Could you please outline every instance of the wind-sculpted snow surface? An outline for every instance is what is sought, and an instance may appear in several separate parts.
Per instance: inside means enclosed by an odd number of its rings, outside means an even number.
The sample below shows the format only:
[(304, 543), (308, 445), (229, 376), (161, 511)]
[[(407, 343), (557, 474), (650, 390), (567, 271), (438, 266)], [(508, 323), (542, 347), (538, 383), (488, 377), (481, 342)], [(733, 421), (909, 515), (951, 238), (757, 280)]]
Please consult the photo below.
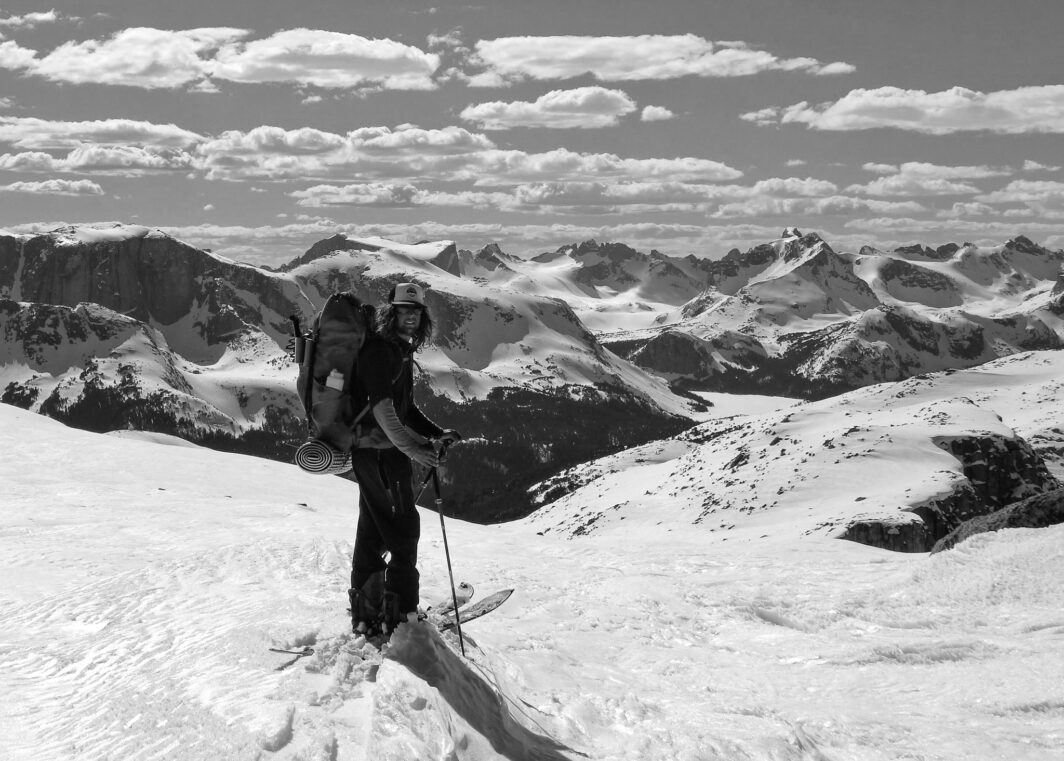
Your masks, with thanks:
[[(498, 758), (538, 761), (568, 761), (571, 757), (561, 752), (569, 749), (546, 734), (544, 728), (537, 725), (529, 706), (503, 691), (490, 667), (484, 665), (484, 655), (469, 644), (469, 658), (462, 658), (429, 624), (401, 626), (386, 649), (386, 659), (379, 676), (375, 708), (382, 714), (389, 714), (396, 722), (376, 722), (367, 748), (370, 757), (389, 761), (446, 756), (487, 761)], [(418, 734), (419, 745), (411, 744), (411, 734)], [(419, 721), (410, 721), (412, 712), (420, 712)]]
[[(1064, 587), (1064, 526), (981, 534), (942, 554), (902, 554), (801, 534), (802, 524), (764, 539), (679, 523), (659, 502), (643, 503), (644, 521), (571, 541), (516, 523), (488, 528), (450, 520), (448, 534), (456, 573), (482, 590), (516, 587), (508, 604), (464, 627), (470, 658), (458, 656), (453, 636), (406, 624), (384, 655), (349, 631), (346, 593), (357, 490), (346, 481), (305, 476), (293, 467), (261, 459), (78, 431), (1, 404), (0, 578), (0, 757), (7, 761), (232, 760), (377, 761), (384, 759), (588, 759), (597, 761), (934, 759), (1057, 761), (1064, 738)], [(447, 575), (440, 538), (426, 514), (421, 560), (424, 600), (444, 599)], [(269, 648), (315, 651), (278, 670), (294, 657)]]

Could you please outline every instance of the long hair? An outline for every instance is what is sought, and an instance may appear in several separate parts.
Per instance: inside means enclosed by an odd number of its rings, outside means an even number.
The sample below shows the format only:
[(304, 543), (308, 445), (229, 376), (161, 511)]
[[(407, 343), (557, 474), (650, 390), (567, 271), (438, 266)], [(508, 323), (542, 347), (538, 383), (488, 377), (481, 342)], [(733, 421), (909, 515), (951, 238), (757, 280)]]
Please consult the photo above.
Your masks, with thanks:
[[(400, 336), (398, 329), (397, 306), (389, 303), (377, 310), (376, 333), (387, 340), (405, 344), (405, 339)], [(428, 342), (433, 332), (434, 326), (428, 308), (421, 308), (422, 316), (418, 329), (410, 341), (413, 351), (418, 351)]]

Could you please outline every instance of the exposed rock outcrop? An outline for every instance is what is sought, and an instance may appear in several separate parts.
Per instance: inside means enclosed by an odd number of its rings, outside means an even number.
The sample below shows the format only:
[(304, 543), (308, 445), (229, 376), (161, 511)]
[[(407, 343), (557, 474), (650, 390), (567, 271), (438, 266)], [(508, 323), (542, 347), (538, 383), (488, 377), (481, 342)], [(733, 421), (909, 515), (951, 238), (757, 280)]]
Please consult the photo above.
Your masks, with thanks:
[(930, 552), (934, 553), (950, 549), (970, 537), (980, 533), (996, 531), (1007, 528), (1041, 528), (1064, 523), (1064, 487), (1040, 494), (1034, 495), (1009, 505), (990, 514), (976, 517), (961, 524), (936, 542)]
[(841, 538), (897, 551), (914, 552), (928, 552), (942, 539), (973, 519), (993, 514), (1003, 506), (1032, 495), (1058, 491), (1062, 486), (1050, 473), (1042, 459), (1023, 438), (1008, 438), (991, 435), (965, 437), (935, 439), (936, 445), (949, 452), (961, 462), (965, 480), (954, 487), (952, 493), (911, 508), (912, 518), (893, 521), (879, 520), (857, 520), (848, 525)]

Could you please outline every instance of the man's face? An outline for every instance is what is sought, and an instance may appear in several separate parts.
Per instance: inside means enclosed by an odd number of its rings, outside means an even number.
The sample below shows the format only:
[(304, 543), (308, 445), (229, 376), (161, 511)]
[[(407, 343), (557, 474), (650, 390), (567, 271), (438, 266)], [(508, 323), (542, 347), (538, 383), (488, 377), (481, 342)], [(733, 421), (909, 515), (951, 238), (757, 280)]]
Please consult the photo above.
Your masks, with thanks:
[(396, 314), (398, 331), (401, 336), (407, 339), (411, 339), (416, 333), (420, 325), (422, 317), (422, 308), (417, 306), (400, 305), (396, 305)]

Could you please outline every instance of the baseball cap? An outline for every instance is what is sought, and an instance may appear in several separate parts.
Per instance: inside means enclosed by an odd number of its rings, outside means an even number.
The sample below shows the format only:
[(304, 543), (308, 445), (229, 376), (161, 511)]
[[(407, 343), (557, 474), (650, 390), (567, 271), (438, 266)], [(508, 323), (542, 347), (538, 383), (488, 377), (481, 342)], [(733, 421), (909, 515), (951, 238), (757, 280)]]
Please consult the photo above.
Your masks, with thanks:
[(392, 290), (390, 297), (390, 303), (396, 305), (414, 305), (424, 307), (424, 289), (415, 283), (398, 283)]

